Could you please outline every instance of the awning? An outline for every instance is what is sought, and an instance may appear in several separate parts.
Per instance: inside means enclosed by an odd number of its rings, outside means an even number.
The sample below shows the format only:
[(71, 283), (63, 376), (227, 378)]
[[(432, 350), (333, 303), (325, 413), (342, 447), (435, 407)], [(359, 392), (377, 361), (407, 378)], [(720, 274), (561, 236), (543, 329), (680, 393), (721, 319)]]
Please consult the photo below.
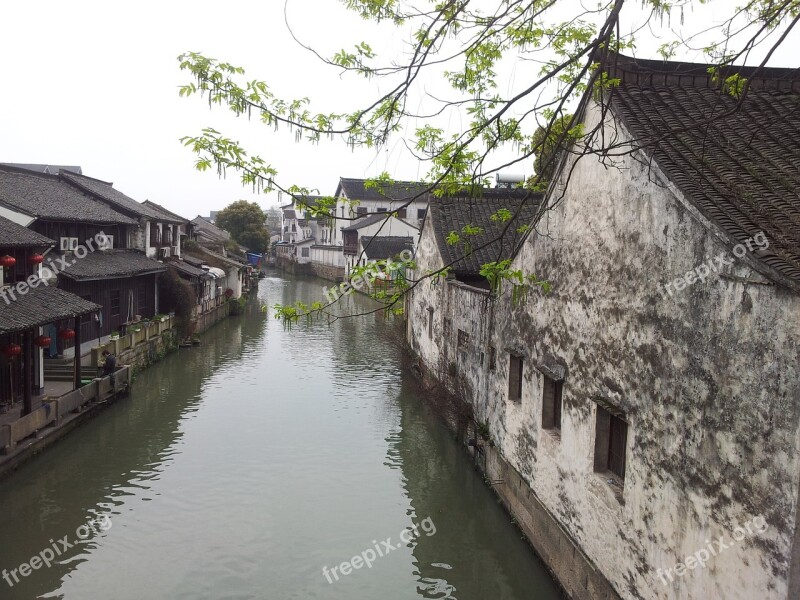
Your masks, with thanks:
[(226, 273), (222, 269), (214, 267), (209, 267), (208, 272), (213, 275), (217, 278), (220, 279), (224, 279), (227, 277)]

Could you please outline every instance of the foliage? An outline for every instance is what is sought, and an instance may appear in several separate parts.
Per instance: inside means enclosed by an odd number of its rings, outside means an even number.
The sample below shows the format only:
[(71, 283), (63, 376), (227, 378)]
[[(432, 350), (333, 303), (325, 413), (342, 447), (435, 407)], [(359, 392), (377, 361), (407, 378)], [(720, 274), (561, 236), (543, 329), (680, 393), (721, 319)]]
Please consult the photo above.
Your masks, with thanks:
[(230, 303), (229, 314), (230, 315), (234, 316), (243, 314), (245, 310), (246, 299), (245, 297), (241, 297), (237, 299), (230, 299), (229, 302)]
[(234, 240), (257, 253), (263, 253), (268, 249), (270, 237), (265, 225), (265, 214), (257, 203), (240, 200), (229, 205), (218, 213), (215, 224), (219, 227), (228, 231)]
[[(604, 101), (619, 83), (611, 72), (616, 53), (632, 51), (640, 34), (658, 37), (663, 41), (656, 54), (666, 59), (702, 48), (718, 88), (739, 99), (746, 95), (749, 82), (736, 71), (756, 48), (770, 57), (799, 21), (800, 0), (744, 0), (741, 7), (732, 2), (719, 2), (713, 23), (685, 17), (706, 4), (706, 0), (600, 0), (597, 4), (549, 0), (507, 0), (423, 2), (390, 0), (343, 0), (344, 6), (369, 21), (396, 30), (398, 36), (408, 36), (404, 55), (382, 57), (368, 41), (345, 40), (342, 49), (322, 61), (347, 76), (382, 80), (376, 96), (341, 111), (318, 110), (310, 98), (283, 98), (266, 82), (246, 75), (244, 68), (191, 51), (179, 56), (180, 68), (190, 76), (179, 92), (182, 96), (204, 95), (211, 106), (225, 107), (238, 116), (254, 117), (270, 130), (287, 126), (299, 140), (314, 143), (337, 139), (352, 147), (381, 148), (403, 144), (424, 164), (430, 189), (437, 195), (473, 192), (486, 185), (495, 172), (533, 160), (536, 174), (525, 183), (530, 190), (545, 190), (565, 152), (596, 155), (613, 165), (613, 150), (590, 142), (604, 133), (596, 126), (586, 130), (574, 115), (581, 97)], [(311, 192), (279, 179), (278, 167), (215, 129), (207, 128), (181, 141), (197, 155), (195, 165), (200, 171), (214, 168), (221, 177), (231, 170), (239, 173), (242, 183), (258, 191), (280, 189), (297, 199)], [(534, 276), (511, 271), (507, 256), (483, 269), (494, 287), (508, 281), (516, 298), (529, 286), (547, 287)], [(447, 241), (472, 251), (472, 228), (449, 233)], [(336, 199), (326, 198), (312, 209), (312, 215), (338, 218), (331, 210)], [(426, 83), (443, 81), (450, 89), (440, 94), (429, 93)], [(307, 311), (298, 308), (296, 313), (280, 312), (291, 322)], [(513, 159), (497, 158), (502, 147), (513, 150)], [(525, 65), (509, 79), (509, 65)], [(383, 175), (371, 185), (380, 186), (390, 183)], [(524, 223), (515, 229), (524, 234), (532, 224)], [(508, 223), (507, 215), (497, 213), (498, 222)], [(387, 293), (383, 300), (397, 302), (396, 295)], [(452, 122), (462, 123), (458, 131), (449, 129)], [(330, 95), (327, 89), (317, 100)]]
[(180, 277), (174, 269), (169, 269), (159, 280), (159, 298), (161, 309), (175, 312), (176, 320), (179, 337), (183, 339), (192, 334), (195, 328), (193, 311), (196, 304), (196, 298), (194, 290), (188, 282)]
[(574, 115), (566, 114), (553, 121), (551, 127), (539, 126), (532, 136), (532, 142), (538, 149), (534, 163), (535, 175), (528, 180), (531, 188), (543, 192), (554, 176), (558, 163), (560, 149), (572, 142), (578, 140), (582, 135), (582, 125), (573, 125)]
[(493, 293), (497, 294), (501, 292), (503, 281), (508, 282), (511, 286), (511, 292), (512, 304), (516, 305), (526, 298), (528, 293), (532, 288), (537, 287), (544, 293), (549, 293), (551, 289), (551, 283), (539, 279), (533, 274), (526, 275), (519, 269), (514, 270), (510, 269), (511, 259), (503, 259), (505, 260), (483, 264), (479, 273), (486, 278)]

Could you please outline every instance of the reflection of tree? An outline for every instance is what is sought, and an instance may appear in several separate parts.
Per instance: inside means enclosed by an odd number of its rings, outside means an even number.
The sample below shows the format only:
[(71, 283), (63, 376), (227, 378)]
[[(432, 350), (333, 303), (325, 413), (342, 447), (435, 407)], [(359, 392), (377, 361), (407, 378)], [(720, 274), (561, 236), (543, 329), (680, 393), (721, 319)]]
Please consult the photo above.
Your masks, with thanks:
[[(0, 493), (0, 530), (3, 542), (0, 546), (0, 569), (13, 569), (51, 545), (51, 541), (67, 536), (74, 542), (76, 529), (98, 514), (110, 514), (113, 525), (115, 507), (123, 503), (118, 499), (133, 489), (148, 489), (150, 481), (158, 479), (182, 434), (179, 421), (198, 403), (204, 383), (219, 369), (240, 359), (243, 351), (264, 336), (263, 316), (260, 312), (253, 319), (229, 318), (203, 334), (202, 346), (168, 355), (164, 361), (137, 375), (130, 397), (118, 402), (3, 481)], [(0, 579), (0, 598), (31, 599), (58, 588), (63, 578), (79, 564), (80, 560), (37, 570), (12, 588)], [(68, 550), (59, 560), (78, 556), (92, 549), (91, 543)]]
[(421, 531), (413, 551), (420, 581), (419, 587), (421, 596), (431, 598), (486, 599), (555, 599), (559, 597), (556, 585), (532, 552), (481, 478), (472, 468), (471, 459), (455, 441), (451, 433), (438, 418), (422, 405), (421, 392), (413, 382), (406, 380), (399, 400), (401, 412), (401, 430), (395, 447), (389, 450), (390, 459), (396, 453), (399, 457), (406, 487), (418, 524), (429, 516), (436, 527), (436, 534), (428, 536)]

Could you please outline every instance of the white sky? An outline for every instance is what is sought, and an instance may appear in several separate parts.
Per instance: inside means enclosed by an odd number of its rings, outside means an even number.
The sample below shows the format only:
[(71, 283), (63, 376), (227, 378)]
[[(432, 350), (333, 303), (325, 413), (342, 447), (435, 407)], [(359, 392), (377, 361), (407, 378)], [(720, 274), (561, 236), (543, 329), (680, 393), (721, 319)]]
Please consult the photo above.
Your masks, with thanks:
[[(339, 141), (324, 141), (317, 145), (294, 142), (294, 135), (284, 129), (276, 133), (255, 121), (248, 123), (217, 107), (212, 111), (200, 97), (178, 98), (178, 85), (189, 82), (187, 74), (179, 71), (176, 57), (184, 51), (197, 51), (245, 68), (249, 77), (268, 81), (276, 94), (284, 98), (311, 97), (313, 111), (352, 110), (388, 86), (385, 82), (340, 78), (336, 69), (325, 66), (291, 39), (284, 22), (283, 0), (211, 2), (206, 0), (144, 0), (128, 5), (107, 1), (74, 0), (70, 2), (32, 1), (5, 3), (0, 28), (3, 86), (0, 96), (0, 161), (82, 165), (85, 174), (114, 183), (117, 188), (137, 200), (151, 199), (189, 218), (222, 208), (238, 198), (255, 199), (264, 207), (278, 203), (276, 194), (257, 196), (241, 186), (235, 173), (220, 181), (215, 172), (198, 173), (193, 167), (195, 156), (178, 142), (181, 136), (197, 134), (208, 125), (237, 140), (278, 169), (280, 182), (316, 188), (323, 194), (333, 194), (339, 177), (370, 177), (387, 170), (397, 179), (422, 179), (428, 170), (404, 151), (400, 136), (384, 149), (352, 152)], [(381, 54), (402, 52), (401, 37), (389, 26), (376, 27), (347, 12), (337, 0), (289, 0), (289, 18), (297, 35), (327, 56), (367, 38)], [(797, 66), (798, 34), (774, 56), (769, 66)], [(528, 63), (512, 62), (502, 93), (521, 82)], [(650, 59), (657, 44), (641, 32), (637, 56)], [(715, 15), (713, 3), (704, 13), (687, 15), (687, 25), (704, 24)], [(417, 89), (443, 91), (441, 80), (422, 81)], [(459, 115), (450, 115), (443, 124), (455, 132), (461, 124)], [(734, 0), (715, 0), (716, 10), (730, 5)]]

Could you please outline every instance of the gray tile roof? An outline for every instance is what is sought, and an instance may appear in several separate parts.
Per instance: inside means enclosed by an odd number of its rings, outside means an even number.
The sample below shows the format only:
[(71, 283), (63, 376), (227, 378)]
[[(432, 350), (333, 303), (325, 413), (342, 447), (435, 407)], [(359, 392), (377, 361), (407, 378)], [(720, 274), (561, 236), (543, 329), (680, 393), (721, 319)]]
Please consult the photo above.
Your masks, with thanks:
[[(483, 190), (483, 198), (455, 197), (431, 198), (425, 226), (433, 226), (436, 242), (446, 266), (451, 264), (456, 275), (477, 276), (483, 264), (513, 257), (525, 235), (519, 228), (533, 222), (542, 199), (544, 195), (523, 190), (492, 189)], [(461, 234), (466, 224), (483, 229), (481, 234), (465, 237), (458, 244), (450, 245), (445, 240), (451, 231)], [(491, 216), (501, 209), (506, 209), (516, 216), (508, 222), (493, 221)]]
[(217, 259), (231, 266), (235, 266), (239, 267), (246, 266), (247, 263), (230, 256), (226, 256), (212, 251), (206, 248), (201, 247), (200, 251), (209, 256)]
[(750, 89), (741, 100), (721, 91), (708, 74), (709, 65), (656, 61), (645, 61), (613, 54), (609, 62), (621, 82), (611, 92), (611, 106), (632, 135), (688, 200), (740, 244), (763, 231), (769, 242), (768, 251), (754, 254), (786, 279), (800, 284), (800, 69), (733, 68), (749, 81)]
[(191, 256), (185, 253), (182, 257), (184, 262), (192, 266), (199, 267), (205, 262), (202, 259)]
[(4, 217), (0, 216), (0, 247), (50, 247), (56, 244), (54, 241), (34, 231), (20, 225)]
[(401, 254), (405, 250), (413, 251), (413, 238), (409, 237), (395, 236), (374, 236), (372, 237), (361, 237), (360, 242), (366, 257), (370, 260), (378, 260), (394, 258)]
[(11, 167), (0, 167), (0, 203), (31, 216), (45, 220), (113, 224), (134, 225), (138, 222), (116, 211), (106, 204), (82, 192), (68, 184), (58, 176), (42, 174)]
[(427, 189), (431, 186), (421, 182), (413, 182), (399, 181), (389, 184), (367, 189), (364, 179), (341, 178), (335, 196), (344, 196), (351, 200), (410, 200), (424, 194), (421, 199), (427, 199)]
[(70, 184), (83, 191), (91, 194), (100, 200), (109, 204), (115, 209), (136, 218), (144, 218), (156, 220), (163, 220), (162, 215), (154, 209), (131, 198), (114, 188), (112, 183), (77, 174), (61, 172), (60, 176)]
[(230, 233), (212, 223), (207, 219), (199, 215), (190, 221), (195, 225), (195, 230), (198, 232), (203, 232), (208, 237), (222, 242), (230, 240)]
[(180, 260), (174, 260), (166, 263), (168, 267), (173, 268), (181, 273), (182, 273), (191, 277), (201, 277), (209, 274), (203, 269), (192, 265)]
[(29, 289), (27, 293), (23, 295), (15, 294), (15, 301), (8, 295), (9, 303), (0, 297), (0, 334), (23, 331), (28, 329), (55, 321), (84, 315), (100, 310), (101, 306), (83, 299), (78, 296), (52, 286), (46, 286), (42, 283), (38, 287)]
[(162, 221), (171, 221), (182, 224), (188, 224), (189, 220), (175, 213), (156, 203), (149, 200), (146, 200), (141, 203), (153, 210), (157, 213), (162, 215)]
[(60, 170), (64, 170), (80, 174), (83, 172), (80, 166), (72, 165), (59, 165), (41, 164), (19, 163), (0, 163), (0, 165), (20, 168), (23, 169), (40, 173), (56, 175), (58, 174)]
[(140, 251), (127, 249), (114, 249), (110, 250), (98, 251), (88, 253), (84, 258), (73, 257), (71, 265), (58, 274), (77, 281), (103, 279), (125, 278), (166, 271), (166, 267), (161, 263), (148, 257)]
[(369, 215), (355, 221), (350, 225), (341, 229), (344, 231), (355, 231), (363, 228), (383, 221), (390, 217), (390, 213), (378, 213), (376, 214)]

